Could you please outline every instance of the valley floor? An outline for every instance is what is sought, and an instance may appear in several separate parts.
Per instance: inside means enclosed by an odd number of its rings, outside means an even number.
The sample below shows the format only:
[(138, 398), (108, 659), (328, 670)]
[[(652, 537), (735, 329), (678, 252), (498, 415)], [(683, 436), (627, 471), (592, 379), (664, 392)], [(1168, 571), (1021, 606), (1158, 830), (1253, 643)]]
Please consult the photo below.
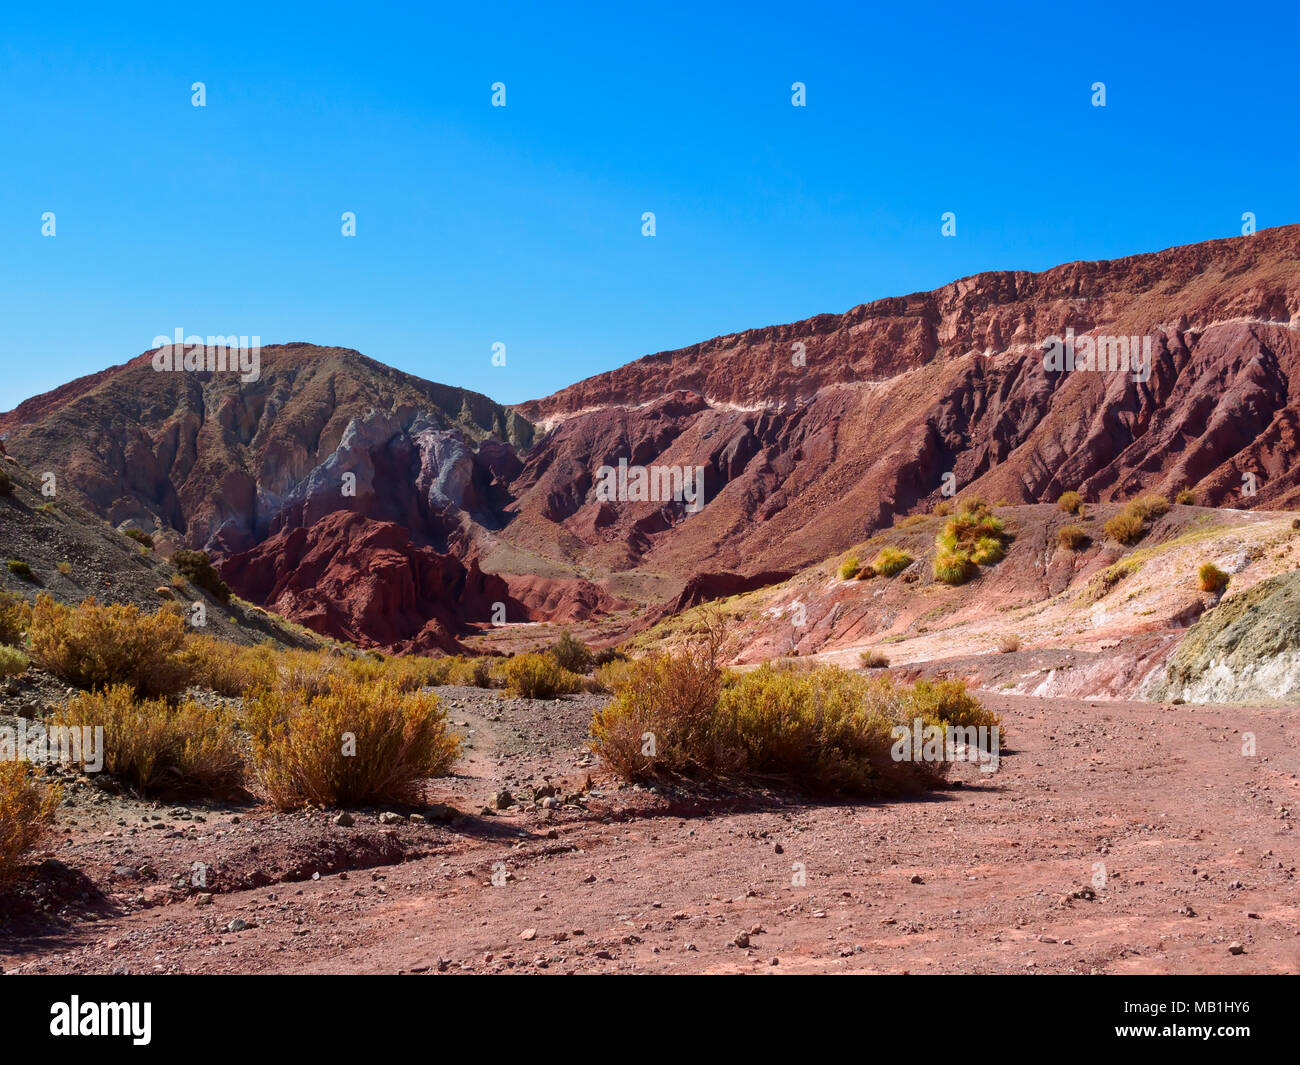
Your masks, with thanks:
[[(88, 786), (69, 806), (73, 820), (32, 887), (0, 915), (0, 966), (8, 973), (82, 973), (805, 972), (1300, 973), (1295, 812), (1300, 806), (1300, 746), (1292, 708), (1202, 707), (985, 694), (986, 703), (1004, 714), (1011, 746), (994, 776), (960, 765), (954, 787), (913, 801), (844, 804), (797, 801), (782, 792), (666, 793), (619, 787), (581, 753), (595, 696), (536, 703), (476, 689), (440, 689), (473, 745), (458, 777), (440, 781), (430, 798), (461, 813), (422, 807), (428, 822), (380, 824), (377, 811), (357, 812), (355, 827), (337, 827), (328, 811), (280, 816), (264, 808), (135, 806)], [(582, 801), (546, 811), (526, 800), (547, 774), (563, 800), (593, 780)], [(212, 902), (196, 905), (194, 862), (210, 869)], [(504, 785), (525, 800), (505, 811), (482, 812)], [(1253, 733), (1257, 754), (1242, 755), (1245, 733)]]

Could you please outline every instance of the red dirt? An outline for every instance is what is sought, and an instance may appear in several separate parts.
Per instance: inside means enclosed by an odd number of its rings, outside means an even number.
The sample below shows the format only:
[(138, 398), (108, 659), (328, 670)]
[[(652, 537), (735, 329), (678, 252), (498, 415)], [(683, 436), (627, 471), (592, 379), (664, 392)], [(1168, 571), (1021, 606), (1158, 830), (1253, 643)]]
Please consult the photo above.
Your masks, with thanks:
[[(778, 793), (653, 794), (630, 789), (606, 791), (600, 771), (586, 808), (475, 815), (505, 781), (518, 794), (550, 773), (564, 795), (580, 788), (588, 771), (578, 755), (592, 697), (542, 705), (464, 689), (444, 689), (475, 734), (464, 776), (439, 783), (436, 795), (468, 814), (456, 823), (377, 827), (372, 813), (345, 830), (325, 816), (244, 811), (237, 826), (220, 810), (190, 834), (112, 829), (117, 807), (81, 823), (53, 853), (105, 893), (69, 908), (109, 916), (21, 930), (0, 941), (0, 966), (16, 972), (402, 972), (543, 970), (550, 972), (1058, 972), (1300, 973), (1294, 822), (1300, 791), (1300, 741), (1287, 726), (1295, 708), (1192, 707), (992, 695), (986, 701), (1004, 713), (1012, 749), (991, 777), (966, 764), (953, 772), (965, 785), (906, 802), (838, 804), (803, 801)], [(195, 860), (215, 868), (214, 903), (196, 908), (188, 880)], [(111, 869), (151, 865), (154, 886), (112, 879)], [(1255, 735), (1258, 755), (1240, 754), (1246, 731)], [(793, 864), (806, 868), (806, 886), (791, 884)], [(122, 913), (139, 895), (149, 895), (148, 908)], [(254, 869), (270, 883), (244, 886)], [(235, 918), (251, 927), (227, 931)]]

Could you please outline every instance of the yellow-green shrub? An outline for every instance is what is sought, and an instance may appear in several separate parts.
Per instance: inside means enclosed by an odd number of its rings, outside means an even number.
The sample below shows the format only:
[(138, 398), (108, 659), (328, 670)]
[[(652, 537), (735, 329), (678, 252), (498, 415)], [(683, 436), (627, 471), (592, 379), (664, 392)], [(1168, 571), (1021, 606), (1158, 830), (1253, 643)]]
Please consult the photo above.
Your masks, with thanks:
[(715, 727), (721, 745), (736, 752), (737, 759), (748, 772), (783, 776), (808, 789), (856, 794), (895, 794), (931, 788), (944, 781), (948, 767), (945, 762), (895, 761), (890, 752), (895, 742), (890, 730), (904, 723), (891, 687), (833, 667), (802, 671), (774, 670), (766, 666), (731, 678), (721, 693)]
[(22, 674), (29, 666), (30, 662), (27, 656), (15, 647), (0, 644), (0, 678), (7, 678)]
[(1146, 526), (1141, 516), (1130, 509), (1126, 508), (1105, 523), (1104, 528), (1107, 535), (1121, 544), (1130, 545), (1137, 543), (1146, 534)]
[(1198, 584), (1201, 591), (1208, 592), (1219, 592), (1226, 588), (1230, 580), (1230, 576), (1211, 562), (1201, 564), (1198, 570)]
[(31, 619), (31, 608), (22, 597), (0, 590), (0, 645), (21, 646)]
[[(649, 655), (631, 663), (610, 704), (596, 712), (591, 728), (593, 747), (615, 771), (630, 779), (640, 779), (659, 767), (679, 772), (697, 766), (716, 770), (734, 767), (734, 759), (713, 746), (713, 721), (725, 671), (702, 655), (689, 652), (677, 655)], [(652, 737), (653, 752), (646, 752), (647, 736)]]
[(459, 753), (461, 740), (449, 731), (446, 715), (434, 693), (402, 691), (389, 679), (368, 683), (339, 675), (324, 693), (288, 687), (262, 690), (252, 698), (245, 718), (253, 739), (253, 758), (259, 780), (278, 807), (291, 810), (308, 804), (337, 806), (418, 802), (423, 779), (448, 773)]
[(925, 720), (933, 719), (953, 726), (999, 728), (999, 743), (1004, 735), (1000, 716), (986, 708), (967, 691), (965, 683), (956, 679), (933, 681), (921, 679), (911, 689), (901, 688), (897, 689), (906, 707), (905, 718), (919, 717)]
[(933, 574), (936, 580), (951, 585), (959, 585), (968, 581), (978, 574), (978, 567), (967, 553), (960, 551), (951, 552), (940, 550), (936, 554), (933, 566)]
[(40, 594), (33, 609), (29, 632), (31, 657), (45, 669), (72, 685), (88, 690), (126, 683), (142, 696), (175, 695), (187, 684), (187, 671), (180, 655), (186, 637), (186, 626), (179, 611), (164, 608), (153, 614), (143, 614), (133, 605), (99, 605), (92, 597), (74, 609), (56, 602), (47, 594)]
[(1068, 524), (1060, 528), (1057, 535), (1058, 541), (1061, 547), (1074, 551), (1081, 550), (1090, 542), (1090, 536), (1080, 525)]
[(550, 699), (562, 694), (569, 694), (582, 690), (582, 677), (562, 668), (550, 655), (530, 653), (513, 656), (504, 666), (507, 689), (516, 696), (534, 699)]
[(52, 823), (61, 797), (61, 789), (58, 785), (45, 783), (28, 763), (15, 760), (0, 761), (0, 885), (11, 881), (18, 871), (25, 854), (36, 847)]
[(1076, 491), (1070, 490), (1061, 494), (1057, 501), (1057, 505), (1060, 510), (1066, 513), (1075, 514), (1079, 514), (1083, 507), (1085, 502), (1081, 494)]
[(860, 567), (860, 563), (856, 556), (850, 556), (844, 560), (839, 569), (839, 575), (842, 580), (852, 580), (857, 574)]
[(914, 557), (906, 551), (892, 545), (885, 545), (880, 551), (871, 565), (874, 571), (884, 577), (893, 577), (912, 563)]
[(1170, 503), (1166, 497), (1154, 494), (1147, 494), (1132, 500), (1128, 505), (1127, 509), (1144, 521), (1155, 520), (1167, 514), (1170, 509)]
[(1189, 488), (1184, 488), (1179, 491), (1176, 496), (1176, 502), (1181, 505), (1196, 505), (1196, 496), (1194, 491)]
[(138, 793), (213, 797), (229, 797), (242, 792), (245, 768), (234, 716), (228, 709), (185, 699), (174, 707), (163, 699), (137, 699), (130, 684), (119, 684), (103, 690), (77, 695), (55, 713), (55, 724), (66, 727), (103, 727), (104, 767), (111, 775), (131, 785)]

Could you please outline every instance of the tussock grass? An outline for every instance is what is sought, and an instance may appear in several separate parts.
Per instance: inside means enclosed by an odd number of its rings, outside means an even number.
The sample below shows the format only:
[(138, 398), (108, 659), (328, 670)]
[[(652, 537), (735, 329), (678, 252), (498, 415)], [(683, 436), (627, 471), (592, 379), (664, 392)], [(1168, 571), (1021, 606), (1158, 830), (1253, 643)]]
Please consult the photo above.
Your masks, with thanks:
[(883, 546), (870, 566), (875, 572), (883, 577), (892, 577), (899, 573), (913, 562), (913, 556), (903, 549), (890, 545)]
[(1080, 514), (1084, 507), (1085, 503), (1084, 499), (1078, 491), (1068, 490), (1060, 495), (1057, 501), (1058, 508), (1065, 513), (1076, 515)]
[(1091, 541), (1091, 537), (1081, 526), (1074, 524), (1067, 524), (1060, 528), (1057, 535), (1058, 543), (1061, 547), (1073, 551), (1083, 550)]
[(1211, 562), (1204, 562), (1198, 569), (1198, 586), (1202, 592), (1217, 593), (1227, 588), (1231, 576)]

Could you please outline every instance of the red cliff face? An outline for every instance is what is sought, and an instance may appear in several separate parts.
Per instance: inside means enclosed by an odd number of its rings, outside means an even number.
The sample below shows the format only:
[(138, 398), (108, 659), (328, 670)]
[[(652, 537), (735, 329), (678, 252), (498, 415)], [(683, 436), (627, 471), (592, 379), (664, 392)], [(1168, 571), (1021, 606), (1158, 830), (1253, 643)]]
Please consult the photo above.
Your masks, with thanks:
[(495, 601), (510, 605), (519, 621), (523, 609), (511, 599), (505, 582), (453, 557), (413, 545), (409, 531), (396, 523), (376, 521), (358, 514), (337, 511), (309, 526), (282, 531), (252, 550), (226, 558), (221, 568), (224, 579), (241, 595), (321, 633), (390, 652), (463, 651), (455, 636), (467, 632), (467, 622), (490, 622)]
[[(1207, 504), (1260, 507), (1296, 505), (1300, 498), (1300, 225), (1107, 262), (1067, 264), (1042, 273), (982, 273), (928, 293), (878, 301), (846, 312), (748, 332), (645, 358), (517, 408), (546, 431), (513, 484), (514, 535), (536, 550), (557, 553), (576, 538), (594, 564), (671, 572), (682, 578), (709, 568), (748, 573), (800, 566), (832, 555), (917, 505), (937, 501), (947, 473), (957, 489), (1015, 502), (1050, 501), (1068, 487), (1103, 501), (1190, 486)], [(600, 464), (703, 466), (708, 504), (699, 514), (652, 503), (599, 501), (591, 486)], [(1135, 337), (1151, 346), (1150, 373), (1059, 371), (1044, 367), (1045, 341), (1070, 329), (1081, 337)], [(1242, 495), (1247, 473), (1255, 475), (1256, 495)]]

